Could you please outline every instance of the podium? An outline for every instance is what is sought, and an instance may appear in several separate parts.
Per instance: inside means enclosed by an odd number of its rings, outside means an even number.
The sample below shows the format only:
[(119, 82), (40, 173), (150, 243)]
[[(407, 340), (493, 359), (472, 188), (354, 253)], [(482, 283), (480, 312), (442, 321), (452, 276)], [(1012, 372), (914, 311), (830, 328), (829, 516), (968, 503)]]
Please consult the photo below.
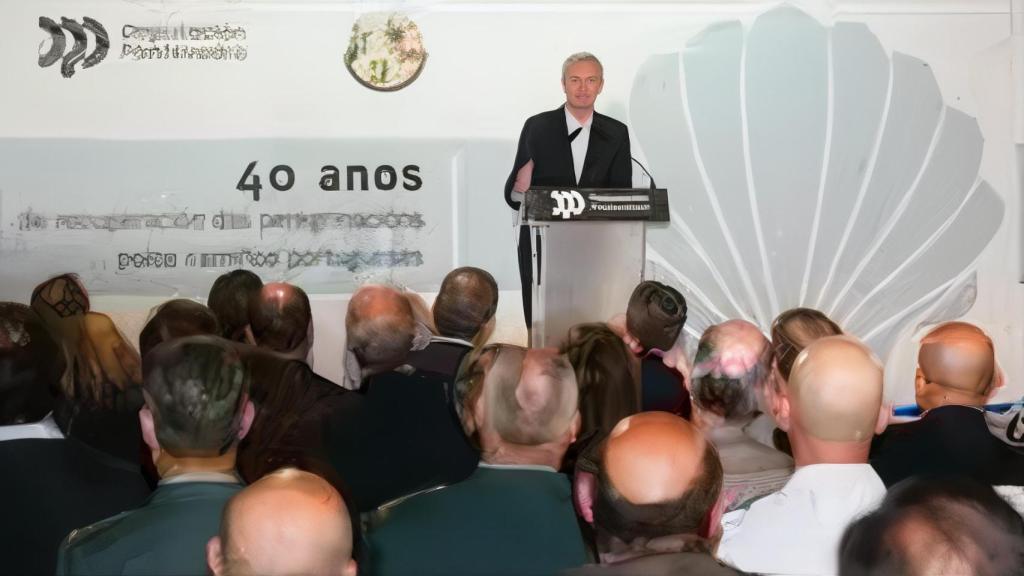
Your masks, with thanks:
[(604, 322), (614, 315), (625, 311), (633, 290), (644, 278), (646, 222), (669, 222), (668, 198), (665, 189), (591, 189), (564, 187), (535, 187), (526, 191), (522, 207), (522, 222), (529, 226), (533, 270), (531, 347), (548, 347), (560, 345), (573, 325), (586, 322)]

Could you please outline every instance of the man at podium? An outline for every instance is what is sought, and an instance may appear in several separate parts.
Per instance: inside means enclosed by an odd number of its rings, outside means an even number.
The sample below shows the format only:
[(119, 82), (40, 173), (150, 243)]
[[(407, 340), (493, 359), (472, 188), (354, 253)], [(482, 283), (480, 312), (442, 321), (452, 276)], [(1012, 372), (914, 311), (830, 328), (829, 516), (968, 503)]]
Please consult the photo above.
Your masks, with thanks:
[[(594, 111), (594, 104), (603, 87), (603, 67), (595, 56), (585, 51), (568, 56), (562, 67), (562, 85), (567, 101), (555, 110), (540, 113), (526, 120), (520, 136), (514, 166), (507, 180), (504, 191), (506, 201), (515, 211), (520, 209), (524, 192), (532, 186), (569, 186), (585, 188), (629, 188), (632, 184), (631, 156), (627, 126), (623, 123)], [(531, 294), (533, 277), (532, 272), (531, 245), (528, 226), (520, 225), (518, 252), (525, 318), (528, 329), (532, 326)]]

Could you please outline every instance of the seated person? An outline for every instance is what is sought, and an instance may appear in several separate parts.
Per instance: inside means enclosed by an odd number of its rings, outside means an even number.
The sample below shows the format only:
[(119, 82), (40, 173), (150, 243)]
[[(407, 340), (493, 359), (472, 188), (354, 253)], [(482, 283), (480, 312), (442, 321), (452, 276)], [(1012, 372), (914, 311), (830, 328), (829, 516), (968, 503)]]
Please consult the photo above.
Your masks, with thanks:
[(251, 299), (256, 297), (263, 286), (263, 282), (258, 275), (250, 271), (242, 269), (238, 269), (223, 274), (216, 279), (211, 288), (206, 303), (218, 318), (222, 331), (221, 335), (225, 338), (237, 342), (244, 342), (246, 337), (245, 329), (249, 322), (249, 303)]
[(231, 498), (225, 507), (219, 535), (212, 537), (207, 545), (207, 561), (213, 576), (285, 576), (302, 574), (324, 576), (356, 576), (356, 564), (352, 557), (352, 529), (348, 511), (340, 495), (328, 482), (312, 473), (284, 468), (265, 476)]
[(571, 328), (565, 341), (560, 348), (560, 353), (565, 355), (573, 367), (579, 389), (579, 409), (581, 417), (581, 426), (578, 442), (571, 446), (566, 460), (566, 466), (570, 473), (575, 463), (575, 457), (590, 441), (607, 435), (620, 420), (640, 411), (640, 362), (617, 335), (603, 323), (579, 324)]
[(376, 574), (473, 574), (548, 574), (586, 562), (586, 548), (575, 519), (569, 479), (556, 472), (579, 427), (577, 384), (570, 364), (553, 349), (527, 349), (506, 345), (489, 345), (470, 358), (457, 386), (464, 428), (480, 445), (483, 460), (474, 473), (462, 482), (412, 496), (382, 508), (369, 529), (370, 572)]
[(684, 343), (685, 337), (683, 330), (687, 314), (686, 300), (675, 288), (655, 281), (644, 281), (637, 286), (631, 296), (625, 316), (618, 316), (609, 321), (609, 327), (621, 336), (633, 352), (641, 356), (642, 407), (644, 411), (658, 410), (671, 412), (689, 419), (691, 410), (690, 399), (687, 391), (689, 371)]
[(360, 392), (347, 395), (341, 406), (330, 415), (327, 425), (326, 450), (332, 467), (347, 486), (353, 508), (360, 513), (368, 512), (389, 501), (419, 491), (460, 481), (472, 474), (478, 461), (478, 454), (468, 442), (446, 396), (447, 381), (430, 372), (407, 373), (395, 369), (404, 365), (410, 349), (429, 342), (429, 333), (419, 320), (407, 295), (391, 287), (371, 285), (359, 289), (350, 301), (346, 322), (349, 352), (359, 363), (353, 369), (362, 379)]
[(271, 351), (281, 356), (302, 361), (312, 365), (312, 351), (314, 340), (313, 318), (308, 297), (301, 288), (287, 283), (270, 283), (263, 286), (256, 296), (250, 299), (249, 310), (249, 323), (246, 328), (246, 340), (251, 344)]
[(915, 394), (918, 405), (925, 411), (920, 420), (894, 425), (876, 439), (872, 447), (871, 463), (888, 487), (913, 475), (963, 475), (991, 485), (1024, 485), (1024, 457), (993, 436), (989, 431), (982, 407), (1000, 384), (992, 341), (981, 329), (963, 322), (950, 322), (934, 329), (921, 340), (915, 383)]
[(160, 344), (146, 356), (144, 368), (145, 407), (138, 414), (144, 440), (152, 452), (152, 458), (161, 477), (159, 486), (145, 505), (72, 532), (60, 546), (57, 574), (134, 574), (139, 573), (202, 574), (206, 569), (204, 549), (207, 540), (217, 532), (223, 505), (242, 488), (234, 467), (238, 440), (245, 436), (253, 417), (253, 408), (247, 397), (249, 378), (241, 357), (230, 342), (213, 336), (194, 336)]
[(1002, 576), (1021, 573), (1024, 562), (1024, 520), (987, 485), (964, 477), (948, 477), (916, 477), (901, 482), (891, 488), (878, 509), (851, 524), (843, 535), (839, 551), (839, 575), (844, 576), (924, 576), (938, 574), (970, 574), (974, 576)]
[(839, 326), (820, 311), (808, 308), (794, 308), (781, 313), (773, 322), (771, 328), (772, 364), (771, 376), (765, 389), (765, 405), (761, 406), (761, 414), (747, 428), (748, 434), (767, 446), (792, 456), (792, 450), (785, 432), (778, 428), (772, 410), (772, 397), (776, 395), (789, 377), (795, 359), (806, 346), (818, 338), (844, 334)]
[(780, 427), (788, 433), (797, 469), (782, 490), (756, 501), (746, 510), (736, 510), (723, 517), (724, 535), (717, 554), (721, 560), (745, 572), (797, 574), (837, 574), (837, 547), (843, 531), (852, 520), (876, 507), (884, 497), (885, 485), (867, 462), (872, 435), (884, 429), (888, 412), (882, 405), (883, 369), (870, 350), (857, 340), (847, 336), (833, 336), (815, 340), (797, 356), (788, 380), (774, 399)]
[(4, 536), (3, 574), (54, 574), (59, 543), (73, 529), (142, 504), (150, 492), (138, 468), (89, 447), (72, 437), (65, 437), (52, 415), (55, 398), (62, 394), (61, 381), (66, 365), (61, 349), (51, 337), (33, 310), (21, 304), (0, 302), (0, 392), (0, 493), (7, 494), (0, 529)]
[(184, 299), (172, 299), (154, 308), (151, 316), (139, 334), (139, 349), (141, 356), (145, 356), (150, 350), (161, 343), (178, 338), (197, 335), (219, 335), (221, 331), (216, 315), (206, 306), (192, 300)]
[(730, 510), (748, 505), (752, 500), (781, 489), (793, 473), (793, 459), (787, 455), (760, 443), (746, 433), (747, 426), (758, 416), (759, 399), (770, 375), (770, 344), (757, 327), (745, 320), (731, 320), (708, 328), (700, 339), (692, 374), (691, 391), (695, 422), (718, 451), (724, 470), (724, 488), (731, 498)]
[(483, 345), (493, 332), (499, 294), (498, 287), (492, 275), (484, 270), (472, 267), (461, 267), (446, 275), (431, 309), (433, 322), (439, 336), (432, 337), (430, 342), (424, 350), (410, 352), (405, 362), (417, 370), (432, 372), (453, 382), (464, 355), (475, 346)]
[(738, 574), (735, 570), (719, 564), (712, 555), (713, 545), (718, 532), (722, 483), (722, 468), (713, 445), (705, 440), (696, 428), (680, 417), (662, 412), (646, 412), (626, 418), (615, 427), (599, 453), (596, 464), (596, 474), (591, 481), (576, 483), (584, 515), (595, 525), (601, 566), (592, 565), (563, 572), (568, 575), (650, 576), (655, 575), (719, 575)]

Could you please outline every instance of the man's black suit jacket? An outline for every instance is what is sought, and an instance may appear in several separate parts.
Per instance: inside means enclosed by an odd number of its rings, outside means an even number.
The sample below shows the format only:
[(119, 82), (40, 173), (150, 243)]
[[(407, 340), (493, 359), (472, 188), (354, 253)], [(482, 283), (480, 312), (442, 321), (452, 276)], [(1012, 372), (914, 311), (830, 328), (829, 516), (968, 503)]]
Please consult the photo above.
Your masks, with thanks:
[(564, 106), (538, 114), (527, 119), (521, 133), (514, 165), (505, 186), (505, 200), (514, 209), (518, 209), (520, 203), (513, 201), (511, 194), (518, 171), (530, 160), (534, 161), (531, 186), (571, 186), (605, 188), (629, 188), (632, 184), (631, 158), (628, 131), (625, 124), (607, 116), (594, 112), (590, 132), (590, 138), (580, 180), (576, 181), (571, 147), (568, 137)]
[(926, 475), (950, 475), (967, 476), (984, 483), (995, 485), (1024, 485), (1024, 457), (1016, 453), (991, 434), (982, 411), (968, 406), (950, 405), (929, 410), (919, 421), (893, 425), (873, 440), (870, 462), (887, 487), (911, 476)]
[(57, 550), (63, 538), (73, 530), (142, 505), (151, 494), (137, 464), (130, 464), (92, 448), (74, 439), (21, 439), (0, 442), (0, 492), (4, 499), (3, 512), (0, 516), (0, 574), (53, 574), (56, 568)]

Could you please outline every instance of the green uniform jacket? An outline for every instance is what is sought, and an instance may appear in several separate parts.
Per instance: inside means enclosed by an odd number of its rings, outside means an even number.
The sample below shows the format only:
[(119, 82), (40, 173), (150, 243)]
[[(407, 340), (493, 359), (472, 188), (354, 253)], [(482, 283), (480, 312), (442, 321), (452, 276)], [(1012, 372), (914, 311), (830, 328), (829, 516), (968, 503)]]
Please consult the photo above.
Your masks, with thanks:
[(87, 527), (73, 531), (62, 543), (59, 551), (57, 575), (127, 575), (132, 574), (203, 575), (207, 573), (205, 547), (208, 540), (219, 531), (222, 509), (229, 498), (243, 488), (240, 484), (209, 482), (183, 482), (159, 486), (144, 506), (112, 517)]
[(380, 511), (369, 533), (369, 573), (375, 575), (513, 575), (553, 574), (587, 562), (586, 548), (575, 517), (568, 477), (553, 471), (533, 468), (500, 467), (494, 468), (481, 465), (467, 480), (441, 489), (420, 494)]

